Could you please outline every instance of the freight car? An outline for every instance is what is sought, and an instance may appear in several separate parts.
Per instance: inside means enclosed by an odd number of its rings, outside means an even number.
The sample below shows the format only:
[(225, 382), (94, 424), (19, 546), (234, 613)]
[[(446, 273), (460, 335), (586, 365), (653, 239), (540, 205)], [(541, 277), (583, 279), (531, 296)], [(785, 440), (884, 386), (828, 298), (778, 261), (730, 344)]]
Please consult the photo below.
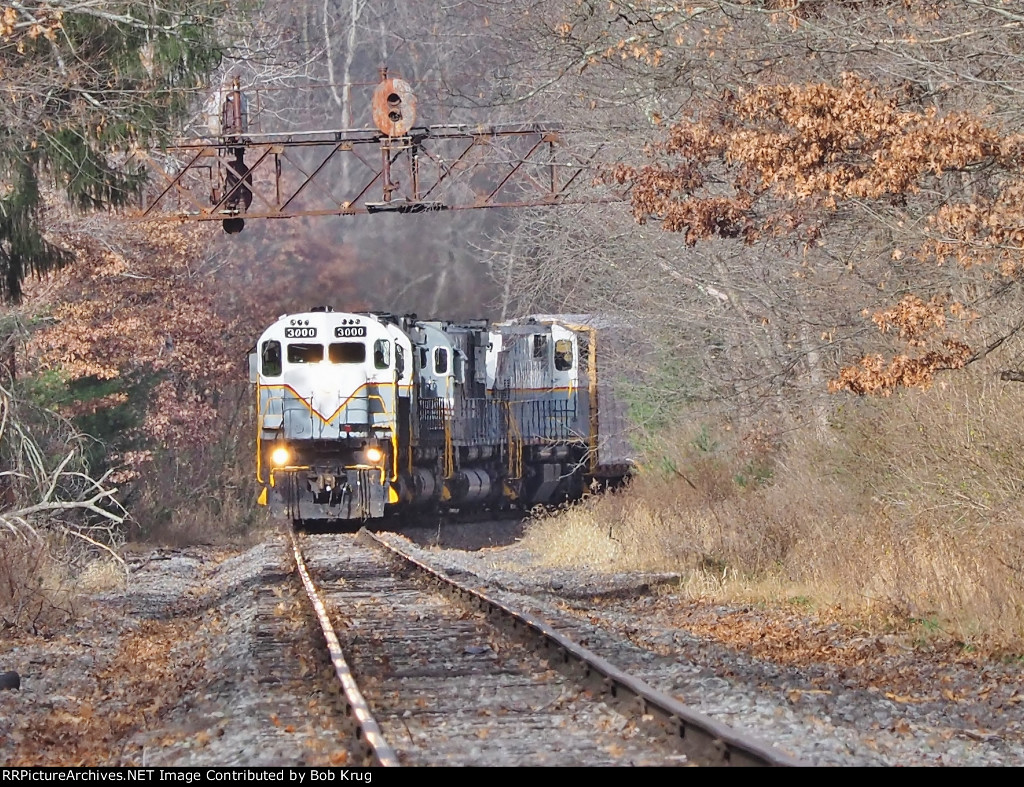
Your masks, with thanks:
[(399, 513), (527, 508), (578, 499), (592, 486), (618, 483), (628, 475), (632, 465), (622, 409), (613, 396), (611, 381), (598, 376), (602, 359), (614, 346), (614, 331), (599, 319), (584, 315), (541, 315), (504, 322), (427, 320), (383, 313), (344, 313), (320, 306), (308, 312), (284, 315), (264, 331), (248, 356), (257, 405), (256, 470), (262, 489), (259, 501), (284, 511), (294, 524), (373, 520)]

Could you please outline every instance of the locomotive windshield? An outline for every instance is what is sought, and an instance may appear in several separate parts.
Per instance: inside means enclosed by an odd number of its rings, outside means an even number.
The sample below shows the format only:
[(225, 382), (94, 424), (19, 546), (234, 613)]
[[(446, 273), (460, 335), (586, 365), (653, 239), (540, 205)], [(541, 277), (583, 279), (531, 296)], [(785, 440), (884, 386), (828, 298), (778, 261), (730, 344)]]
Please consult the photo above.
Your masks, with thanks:
[[(364, 343), (358, 342), (340, 342), (327, 345), (327, 360), (334, 364), (361, 364), (365, 362), (367, 355), (367, 349)], [(318, 363), (324, 360), (324, 348), (323, 344), (301, 343), (287, 344), (287, 359), (290, 364), (305, 364)]]
[(366, 358), (366, 345), (360, 342), (342, 342), (340, 343), (332, 343), (329, 347), (329, 359), (331, 363), (346, 364), (360, 364), (365, 362)]
[(323, 354), (324, 350), (323, 345), (319, 344), (298, 343), (287, 345), (287, 359), (289, 363), (298, 364), (318, 363), (323, 360)]

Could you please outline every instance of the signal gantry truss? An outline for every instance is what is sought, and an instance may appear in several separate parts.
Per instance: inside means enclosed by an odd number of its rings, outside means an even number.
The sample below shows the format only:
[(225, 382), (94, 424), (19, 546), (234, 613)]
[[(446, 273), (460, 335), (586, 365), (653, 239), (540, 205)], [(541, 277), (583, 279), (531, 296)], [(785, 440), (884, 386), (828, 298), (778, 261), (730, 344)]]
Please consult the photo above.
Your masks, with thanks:
[(220, 132), (215, 139), (178, 143), (158, 152), (139, 151), (134, 156), (152, 172), (137, 218), (149, 220), (221, 221), (229, 234), (243, 229), (245, 219), (258, 219), (522, 207), (621, 200), (575, 189), (593, 179), (596, 150), (581, 154), (555, 129), (534, 124), (481, 126), (457, 125), (415, 126), (415, 97), (407, 82), (385, 76), (373, 96), (373, 115), (377, 128), (283, 133), (248, 133), (244, 98), (236, 82), (222, 104)]

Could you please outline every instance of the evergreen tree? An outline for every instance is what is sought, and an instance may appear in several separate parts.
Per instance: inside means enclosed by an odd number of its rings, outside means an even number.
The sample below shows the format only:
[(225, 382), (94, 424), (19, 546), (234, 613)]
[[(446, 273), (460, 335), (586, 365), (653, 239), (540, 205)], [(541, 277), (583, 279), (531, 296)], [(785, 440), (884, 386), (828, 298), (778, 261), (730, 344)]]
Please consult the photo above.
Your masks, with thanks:
[(143, 182), (143, 174), (121, 166), (131, 145), (148, 145), (168, 137), (206, 75), (219, 64), (222, 55), (216, 24), (230, 7), (220, 0), (172, 0), (141, 2), (51, 0), (0, 6), (0, 237), (0, 300), (18, 301), (25, 276), (50, 270), (70, 261), (69, 254), (45, 240), (40, 223), (42, 189), (49, 184), (65, 194), (72, 208), (84, 210), (121, 206), (137, 193)]

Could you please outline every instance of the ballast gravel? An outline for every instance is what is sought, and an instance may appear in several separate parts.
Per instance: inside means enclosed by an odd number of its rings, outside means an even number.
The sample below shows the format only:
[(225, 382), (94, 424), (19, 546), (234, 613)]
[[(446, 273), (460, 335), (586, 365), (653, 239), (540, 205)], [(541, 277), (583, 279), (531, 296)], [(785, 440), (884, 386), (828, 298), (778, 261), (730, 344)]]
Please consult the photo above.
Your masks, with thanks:
[[(133, 557), (125, 587), (92, 595), (73, 625), (45, 635), (6, 631), (0, 637), (0, 672), (18, 672), (21, 687), (0, 692), (0, 762), (6, 765), (271, 766), (353, 765), (332, 692), (325, 686), (322, 656), (315, 648), (283, 533), (268, 533), (264, 542), (240, 552), (214, 547), (145, 550)], [(950, 646), (913, 642), (897, 635), (872, 635), (796, 611), (696, 603), (674, 595), (671, 575), (618, 575), (544, 568), (516, 542), (477, 549), (420, 546), (408, 537), (391, 534), (393, 542), (501, 600), (546, 620), (594, 652), (707, 715), (752, 734), (813, 766), (1024, 766), (1024, 689), (1020, 688), (1018, 664), (985, 661)], [(446, 543), (439, 533), (410, 535), (424, 544)], [(461, 536), (450, 544), (477, 546)]]
[(420, 547), (403, 537), (391, 535), (392, 542), (426, 561), (488, 582), (492, 596), (547, 620), (581, 644), (704, 714), (752, 734), (813, 766), (1024, 766), (1024, 693), (1018, 664), (984, 661), (950, 644), (941, 647), (890, 634), (871, 635), (785, 609), (775, 610), (694, 602), (671, 593), (678, 578), (671, 575), (617, 574), (539, 568), (534, 556), (515, 546), (470, 551)]

